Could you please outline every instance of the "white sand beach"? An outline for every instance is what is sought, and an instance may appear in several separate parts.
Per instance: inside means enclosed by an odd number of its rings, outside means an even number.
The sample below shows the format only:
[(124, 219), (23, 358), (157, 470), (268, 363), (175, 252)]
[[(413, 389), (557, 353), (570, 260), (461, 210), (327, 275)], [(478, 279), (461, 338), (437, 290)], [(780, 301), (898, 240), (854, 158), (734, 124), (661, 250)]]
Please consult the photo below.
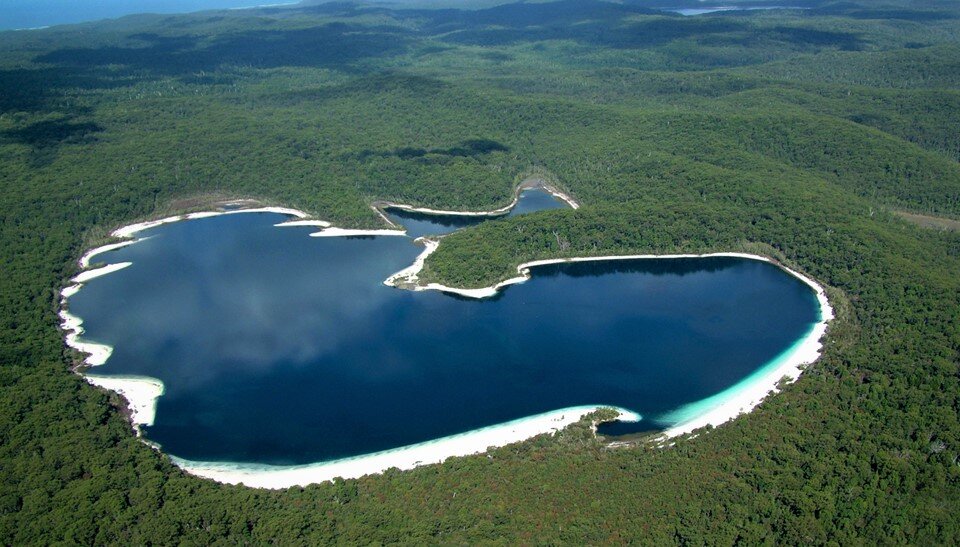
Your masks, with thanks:
[(107, 345), (86, 341), (82, 341), (79, 337), (83, 334), (82, 319), (71, 314), (66, 309), (62, 309), (59, 313), (61, 320), (61, 328), (67, 333), (65, 337), (65, 342), (67, 346), (87, 355), (84, 360), (83, 363), (89, 366), (99, 366), (104, 364), (112, 354), (113, 348)]
[(141, 376), (106, 376), (95, 374), (85, 374), (85, 379), (92, 384), (118, 393), (126, 399), (131, 413), (131, 420), (135, 430), (140, 433), (139, 426), (144, 425), (148, 426), (153, 425), (155, 419), (157, 400), (164, 392), (164, 383), (156, 378)]
[[(391, 468), (410, 469), (423, 465), (440, 463), (450, 457), (470, 455), (485, 452), (488, 448), (502, 446), (530, 438), (540, 434), (556, 432), (578, 421), (584, 416), (605, 406), (597, 405), (567, 408), (536, 415), (468, 432), (414, 445), (352, 458), (297, 466), (272, 466), (264, 465), (189, 461), (173, 457), (174, 462), (189, 473), (228, 484), (242, 484), (253, 487), (279, 489), (327, 481), (337, 478), (355, 478), (384, 471)], [(618, 409), (622, 420), (640, 420), (638, 415), (628, 410)]]
[(422, 270), (426, 258), (436, 250), (440, 244), (439, 240), (422, 237), (415, 239), (415, 242), (425, 245), (425, 250), (420, 253), (411, 265), (397, 272), (386, 279), (383, 283), (388, 286), (395, 287), (403, 283), (414, 284), (418, 281), (418, 274)]
[(92, 258), (100, 254), (128, 246), (138, 242), (140, 240), (128, 240), (109, 244), (98, 247), (86, 252), (79, 260), (79, 264), (81, 268), (85, 269), (90, 267)]
[(330, 222), (319, 220), (296, 220), (294, 221), (287, 221), (275, 224), (273, 225), (276, 227), (300, 227), (304, 226), (326, 228), (331, 226)]
[(330, 227), (314, 233), (310, 234), (311, 237), (339, 237), (362, 236), (402, 236), (406, 235), (406, 230), (378, 229), (346, 229), (334, 227)]
[(474, 217), (493, 216), (501, 216), (510, 212), (517, 204), (523, 192), (530, 189), (541, 188), (566, 203), (573, 209), (578, 209), (579, 205), (572, 197), (557, 188), (546, 183), (541, 180), (535, 180), (531, 179), (520, 184), (515, 190), (513, 200), (507, 205), (490, 211), (458, 211), (434, 209), (386, 201), (381, 203), (381, 208), (392, 208), (412, 212), (435, 215)]
[(75, 284), (78, 284), (82, 286), (82, 284), (91, 280), (126, 268), (133, 264), (130, 262), (123, 262), (119, 263), (111, 264), (98, 268), (82, 272), (70, 280)]

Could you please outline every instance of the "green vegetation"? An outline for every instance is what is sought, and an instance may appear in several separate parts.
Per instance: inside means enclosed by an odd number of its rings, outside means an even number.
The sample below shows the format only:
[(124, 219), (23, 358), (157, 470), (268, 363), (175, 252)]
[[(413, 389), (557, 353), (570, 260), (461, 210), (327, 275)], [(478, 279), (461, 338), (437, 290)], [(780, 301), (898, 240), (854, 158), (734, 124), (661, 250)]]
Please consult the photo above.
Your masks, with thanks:
[[(370, 8), (341, 4), (176, 16), (140, 16), (93, 24), (0, 34), (0, 427), (0, 541), (6, 544), (79, 543), (561, 542), (802, 543), (957, 543), (960, 533), (960, 234), (914, 226), (894, 213), (906, 211), (960, 220), (960, 47), (960, 11), (952, 2), (801, 3), (807, 10), (742, 11), (686, 18), (651, 10), (651, 4), (586, 1), (508, 5), (473, 11)], [(548, 173), (584, 205), (580, 210), (556, 210), (484, 224), (448, 237), (426, 265), (425, 275), (448, 284), (479, 287), (511, 275), (519, 262), (552, 256), (743, 250), (774, 256), (827, 284), (838, 309), (822, 359), (797, 382), (747, 416), (671, 447), (605, 448), (583, 423), (554, 438), (544, 437), (437, 466), (275, 492), (220, 485), (190, 477), (132, 436), (115, 397), (87, 385), (69, 370), (77, 356), (66, 350), (57, 325), (58, 291), (73, 273), (85, 245), (115, 225), (195, 205), (210, 196), (253, 197), (304, 209), (344, 226), (382, 226), (368, 204), (379, 199), (443, 208), (490, 209), (510, 201), (514, 184), (531, 169)]]

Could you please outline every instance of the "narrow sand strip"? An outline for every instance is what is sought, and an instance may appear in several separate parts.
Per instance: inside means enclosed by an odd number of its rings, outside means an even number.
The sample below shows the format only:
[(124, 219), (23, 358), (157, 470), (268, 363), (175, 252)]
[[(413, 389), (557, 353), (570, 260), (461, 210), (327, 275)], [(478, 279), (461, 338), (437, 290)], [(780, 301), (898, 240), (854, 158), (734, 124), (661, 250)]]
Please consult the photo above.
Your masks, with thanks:
[(132, 265), (132, 262), (122, 262), (120, 263), (112, 264), (95, 269), (82, 272), (70, 280), (74, 283), (82, 285), (82, 284), (91, 280), (123, 269)]
[(86, 269), (90, 266), (91, 260), (94, 256), (110, 251), (128, 246), (138, 242), (140, 240), (128, 240), (109, 244), (98, 247), (86, 252), (79, 261), (80, 268)]
[[(129, 225), (120, 228), (111, 233), (112, 236), (118, 238), (130, 238), (138, 232), (165, 224), (186, 220), (206, 218), (224, 215), (244, 213), (274, 213), (292, 216), (302, 219), (307, 219), (310, 215), (302, 211), (290, 208), (280, 207), (259, 207), (257, 208), (240, 209), (223, 211), (205, 211), (173, 216)], [(225, 205), (230, 205), (228, 201)]]
[(82, 327), (82, 319), (69, 313), (66, 309), (62, 309), (59, 313), (61, 320), (61, 328), (67, 333), (65, 337), (65, 342), (67, 346), (87, 355), (83, 362), (89, 366), (99, 366), (103, 364), (108, 360), (112, 353), (113, 348), (111, 346), (87, 341), (81, 341), (80, 338), (84, 331)]
[(579, 209), (580, 205), (570, 196), (564, 193), (558, 189), (553, 186), (544, 183), (540, 185), (543, 189), (555, 197), (565, 202), (573, 209)]
[(317, 227), (326, 228), (331, 226), (330, 222), (319, 220), (298, 220), (294, 221), (287, 221), (275, 224), (273, 225), (276, 227), (298, 227), (302, 226)]
[(440, 210), (385, 201), (380, 203), (380, 208), (392, 208), (412, 212), (435, 215), (474, 217), (486, 216), (490, 217), (501, 216), (508, 213), (515, 207), (524, 191), (532, 189), (541, 188), (568, 204), (573, 209), (578, 209), (579, 205), (572, 197), (564, 193), (555, 187), (547, 184), (543, 181), (538, 179), (529, 179), (517, 186), (513, 199), (507, 206), (488, 211), (462, 211)]
[(62, 302), (74, 295), (82, 288), (82, 284), (75, 284), (73, 285), (69, 285), (65, 287), (61, 290), (61, 300)]
[(339, 237), (362, 236), (402, 236), (406, 235), (406, 231), (402, 230), (380, 229), (372, 229), (368, 230), (358, 229), (347, 229), (332, 227), (310, 234), (311, 237)]
[[(328, 481), (338, 477), (355, 478), (384, 471), (391, 468), (410, 469), (423, 465), (440, 463), (450, 457), (463, 456), (485, 452), (488, 448), (502, 446), (527, 439), (543, 433), (554, 433), (578, 421), (584, 416), (601, 408), (611, 408), (598, 405), (561, 409), (401, 448), (356, 457), (300, 466), (280, 466), (190, 461), (172, 457), (173, 462), (189, 473), (225, 483), (277, 489)], [(618, 409), (621, 419), (625, 421), (638, 421), (640, 416), (628, 410)]]
[(375, 205), (371, 205), (371, 209), (386, 223), (393, 228), (398, 229), (404, 229), (403, 227), (390, 219), (384, 212), (382, 209)]
[(136, 432), (140, 434), (139, 425), (150, 426), (154, 423), (158, 398), (163, 394), (165, 389), (163, 382), (155, 378), (143, 376), (108, 376), (88, 374), (84, 377), (89, 383), (118, 393), (127, 400), (131, 413), (130, 418)]
[(402, 284), (408, 284), (415, 285), (418, 280), (418, 274), (422, 269), (426, 258), (438, 248), (440, 241), (424, 237), (420, 237), (414, 241), (422, 244), (426, 247), (416, 258), (412, 265), (397, 272), (386, 279), (383, 283), (388, 286), (396, 287)]

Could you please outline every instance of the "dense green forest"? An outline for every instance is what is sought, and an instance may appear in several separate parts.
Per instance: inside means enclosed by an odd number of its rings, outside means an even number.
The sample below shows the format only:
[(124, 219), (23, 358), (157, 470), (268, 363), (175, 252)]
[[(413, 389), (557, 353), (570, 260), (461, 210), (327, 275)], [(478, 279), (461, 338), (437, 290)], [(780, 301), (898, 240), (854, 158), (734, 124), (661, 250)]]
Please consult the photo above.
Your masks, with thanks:
[[(171, 16), (143, 16), (32, 31), (0, 32), (0, 495), (0, 541), (4, 544), (91, 543), (141, 544), (198, 543), (711, 543), (952, 544), (960, 537), (960, 233), (910, 225), (898, 211), (960, 219), (960, 5), (944, 0), (775, 2), (795, 9), (726, 11), (687, 17), (658, 8), (698, 6), (698, 2), (561, 0), (466, 10), (333, 3)], [(774, 257), (825, 284), (837, 310), (820, 361), (749, 415), (664, 448), (644, 441), (611, 449), (583, 423), (558, 434), (419, 469), (277, 491), (222, 485), (185, 475), (163, 455), (134, 438), (116, 395), (92, 387), (71, 371), (79, 356), (66, 348), (58, 324), (59, 291), (78, 270), (77, 257), (118, 225), (240, 197), (296, 207), (346, 227), (382, 227), (369, 203), (382, 199), (447, 209), (490, 209), (509, 202), (518, 181), (541, 172), (583, 204), (579, 210), (554, 210), (488, 223), (448, 236), (424, 268), (426, 278), (474, 288), (508, 277), (522, 261), (557, 256), (745, 250)]]

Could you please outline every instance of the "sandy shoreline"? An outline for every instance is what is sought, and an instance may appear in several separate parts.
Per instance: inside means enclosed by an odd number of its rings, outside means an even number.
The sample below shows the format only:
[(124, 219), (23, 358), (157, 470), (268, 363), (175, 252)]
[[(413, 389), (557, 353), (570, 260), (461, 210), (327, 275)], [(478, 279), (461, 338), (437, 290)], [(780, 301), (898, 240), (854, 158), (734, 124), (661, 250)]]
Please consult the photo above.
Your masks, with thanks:
[(88, 268), (91, 264), (92, 258), (100, 254), (131, 245), (137, 242), (139, 240), (129, 240), (105, 245), (89, 250), (80, 258), (79, 263), (80, 267), (84, 269)]
[[(518, 275), (490, 287), (463, 289), (435, 284), (420, 285), (418, 276), (426, 260), (440, 245), (437, 239), (417, 238), (425, 247), (412, 264), (387, 278), (383, 284), (417, 291), (436, 290), (473, 298), (490, 298), (505, 286), (526, 282), (531, 278), (530, 268), (548, 264), (610, 260), (728, 257), (744, 258), (772, 263), (805, 283), (816, 292), (822, 318), (804, 338), (781, 355), (769, 366), (722, 393), (676, 410), (677, 417), (690, 417), (662, 434), (666, 438), (681, 435), (708, 424), (716, 426), (752, 409), (774, 390), (781, 378), (796, 379), (804, 367), (819, 358), (822, 338), (833, 312), (822, 288), (816, 282), (765, 257), (743, 253), (678, 254), (668, 255), (620, 255), (528, 261), (517, 266)], [(493, 446), (501, 446), (566, 427), (602, 406), (588, 406), (558, 410), (420, 444), (353, 458), (301, 466), (273, 466), (189, 461), (173, 458), (178, 465), (190, 473), (222, 482), (268, 488), (281, 488), (330, 480), (336, 477), (351, 478), (380, 472), (393, 467), (404, 469), (440, 462), (449, 457), (480, 453)], [(229, 214), (267, 212), (289, 215), (300, 219), (274, 224), (279, 227), (290, 226), (321, 227), (320, 231), (308, 234), (313, 237), (331, 237), (405, 235), (405, 231), (396, 229), (356, 230), (338, 228), (325, 221), (307, 219), (308, 214), (292, 209), (277, 207), (192, 213), (124, 226), (112, 232), (115, 237), (132, 239), (137, 232), (172, 222)], [(119, 393), (129, 401), (135, 431), (154, 422), (157, 400), (163, 393), (163, 382), (153, 378), (86, 375), (87, 381)], [(83, 363), (92, 366), (103, 365), (113, 352), (110, 346), (79, 340), (83, 332), (82, 320), (66, 311), (67, 300), (89, 280), (127, 267), (131, 263), (119, 263), (80, 273), (62, 291), (61, 318), (67, 345), (87, 355)], [(139, 238), (98, 247), (84, 254), (80, 265), (87, 268), (94, 256), (135, 243)], [(436, 214), (495, 215), (500, 211), (465, 213), (408, 208), (412, 211)], [(576, 203), (540, 182), (541, 187), (576, 207)], [(628, 410), (618, 409), (625, 421), (640, 418)], [(521, 184), (508, 210), (515, 206), (524, 188)]]
[(406, 211), (434, 215), (476, 217), (488, 216), (493, 217), (505, 215), (511, 211), (518, 203), (522, 193), (529, 189), (541, 188), (566, 203), (573, 209), (577, 209), (581, 206), (570, 196), (553, 186), (540, 179), (528, 179), (516, 187), (513, 199), (508, 205), (489, 211), (461, 211), (441, 210), (414, 206), (386, 201), (380, 201), (375, 208), (379, 210), (390, 208)]
[(641, 417), (631, 411), (602, 405), (565, 408), (430, 441), (399, 448), (356, 457), (305, 465), (283, 466), (188, 461), (173, 456), (173, 461), (188, 473), (230, 484), (242, 484), (253, 487), (278, 489), (327, 481), (337, 478), (357, 478), (365, 475), (379, 473), (391, 468), (406, 470), (425, 465), (440, 463), (450, 457), (465, 456), (485, 452), (488, 448), (502, 446), (527, 439), (543, 433), (554, 433), (578, 421), (584, 416), (602, 408), (613, 408), (620, 412), (620, 420), (637, 421)]
[(296, 220), (294, 221), (287, 221), (275, 224), (273, 225), (276, 227), (298, 227), (305, 226), (327, 228), (331, 226), (330, 222), (319, 220)]
[[(278, 227), (320, 227), (321, 231), (309, 234), (315, 237), (357, 236), (376, 235), (406, 235), (404, 230), (350, 230), (332, 227), (331, 222), (311, 219), (309, 214), (295, 209), (282, 207), (255, 207), (216, 211), (204, 211), (178, 215), (126, 225), (113, 231), (112, 236), (123, 240), (94, 248), (84, 253), (78, 262), (83, 271), (71, 279), (71, 284), (61, 290), (60, 326), (65, 333), (65, 345), (85, 355), (82, 364), (92, 367), (101, 366), (111, 357), (113, 349), (110, 345), (83, 340), (83, 320), (68, 311), (68, 299), (80, 291), (86, 282), (131, 266), (132, 262), (122, 262), (88, 270), (95, 256), (143, 241), (148, 238), (136, 238), (139, 232), (163, 225), (181, 221), (244, 213), (274, 213), (294, 217), (298, 219), (274, 224)], [(92, 374), (80, 374), (90, 383), (117, 392), (129, 402), (134, 430), (140, 435), (139, 426), (153, 424), (157, 400), (164, 392), (163, 382), (155, 378), (123, 376), (108, 376)], [(244, 205), (246, 201), (223, 202), (223, 206)]]
[(131, 414), (130, 418), (136, 432), (140, 435), (139, 426), (144, 425), (148, 426), (153, 425), (155, 419), (157, 402), (165, 390), (163, 382), (156, 378), (141, 376), (107, 376), (92, 374), (87, 374), (83, 377), (93, 385), (117, 392), (127, 400)]
[(406, 230), (380, 229), (348, 229), (333, 227), (329, 227), (317, 232), (311, 233), (310, 237), (342, 237), (365, 236), (406, 236)]
[(398, 287), (405, 283), (415, 287), (418, 280), (418, 274), (422, 270), (426, 258), (438, 248), (440, 243), (437, 239), (433, 239), (424, 237), (420, 237), (413, 241), (425, 245), (425, 250), (419, 254), (411, 265), (393, 274), (383, 282), (386, 286)]
[[(301, 220), (307, 219), (310, 215), (302, 211), (290, 208), (280, 207), (258, 207), (253, 208), (217, 211), (204, 211), (172, 216), (160, 219), (131, 224), (117, 229), (110, 234), (114, 237), (124, 239), (131, 238), (138, 232), (166, 224), (187, 220), (213, 217), (217, 216), (244, 213), (277, 213), (296, 217)], [(231, 205), (231, 202), (225, 202), (224, 205)], [(309, 221), (313, 222), (324, 222), (322, 221)]]

